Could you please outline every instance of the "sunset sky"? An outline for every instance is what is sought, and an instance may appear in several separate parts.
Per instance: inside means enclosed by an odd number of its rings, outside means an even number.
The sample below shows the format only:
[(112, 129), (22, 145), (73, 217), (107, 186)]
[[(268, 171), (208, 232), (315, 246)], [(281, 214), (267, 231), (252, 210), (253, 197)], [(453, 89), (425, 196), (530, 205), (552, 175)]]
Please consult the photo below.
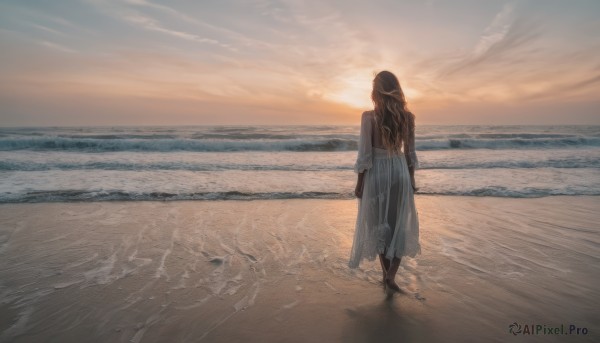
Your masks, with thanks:
[(397, 74), (419, 124), (600, 124), (600, 0), (549, 1), (294, 1), (249, 0), (245, 1), (166, 1), (150, 0), (16, 1), (0, 0), (0, 126), (54, 125), (329, 124), (358, 124), (361, 112), (371, 107), (369, 96), (373, 73), (386, 69)]

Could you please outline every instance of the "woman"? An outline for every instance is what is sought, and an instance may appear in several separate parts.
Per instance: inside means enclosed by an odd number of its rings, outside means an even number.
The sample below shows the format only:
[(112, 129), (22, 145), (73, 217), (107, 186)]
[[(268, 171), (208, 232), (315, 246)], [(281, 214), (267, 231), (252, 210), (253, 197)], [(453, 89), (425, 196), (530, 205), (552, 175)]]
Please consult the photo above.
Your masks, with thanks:
[(403, 92), (395, 75), (388, 71), (382, 71), (376, 75), (371, 96), (375, 110), (364, 112), (362, 116), (358, 156), (355, 166), (358, 177), (355, 194), (359, 199), (359, 207), (355, 233), (349, 264), (349, 268), (356, 268), (362, 259), (374, 260), (378, 254), (383, 272), (383, 283), (387, 290), (399, 292), (400, 288), (394, 280), (403, 255), (413, 257), (420, 253), (418, 218), (414, 201), (415, 182), (414, 171), (418, 164), (414, 146), (415, 117), (408, 109)]

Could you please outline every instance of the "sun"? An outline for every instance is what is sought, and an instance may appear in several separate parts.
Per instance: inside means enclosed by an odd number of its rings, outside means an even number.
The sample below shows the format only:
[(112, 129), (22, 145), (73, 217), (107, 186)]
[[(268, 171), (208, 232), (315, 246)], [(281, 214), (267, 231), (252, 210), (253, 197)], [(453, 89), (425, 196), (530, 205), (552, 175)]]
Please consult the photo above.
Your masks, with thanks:
[(338, 79), (335, 86), (323, 96), (328, 100), (350, 106), (351, 107), (359, 109), (363, 109), (372, 107), (372, 103), (370, 97), (373, 76), (371, 74), (363, 73), (356, 73), (344, 76)]
[[(339, 78), (334, 87), (323, 95), (324, 98), (331, 101), (349, 106), (358, 109), (365, 109), (372, 108), (373, 104), (370, 97), (372, 88), (373, 73), (359, 72), (344, 76)], [(420, 97), (421, 94), (418, 90), (403, 86), (402, 89), (409, 102), (412, 99)]]

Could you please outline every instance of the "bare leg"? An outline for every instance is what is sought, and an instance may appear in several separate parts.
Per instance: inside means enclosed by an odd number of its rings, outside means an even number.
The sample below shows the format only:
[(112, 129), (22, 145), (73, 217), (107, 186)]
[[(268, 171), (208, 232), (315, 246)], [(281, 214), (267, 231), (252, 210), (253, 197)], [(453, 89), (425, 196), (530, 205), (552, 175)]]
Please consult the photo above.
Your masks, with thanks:
[(382, 269), (383, 276), (382, 281), (383, 282), (385, 283), (385, 281), (388, 269), (390, 268), (390, 262), (389, 260), (385, 258), (384, 254), (379, 254), (379, 258)]
[(399, 287), (395, 282), (395, 276), (399, 267), (402, 258), (398, 258), (394, 257), (387, 271), (385, 279), (385, 285), (390, 289), (394, 291), (399, 292), (401, 291)]

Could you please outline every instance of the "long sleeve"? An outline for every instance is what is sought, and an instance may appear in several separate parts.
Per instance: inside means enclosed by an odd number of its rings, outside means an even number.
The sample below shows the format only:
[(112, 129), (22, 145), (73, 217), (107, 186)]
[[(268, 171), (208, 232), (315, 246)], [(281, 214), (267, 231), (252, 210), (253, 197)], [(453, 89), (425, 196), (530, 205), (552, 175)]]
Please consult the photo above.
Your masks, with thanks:
[(408, 140), (405, 144), (404, 149), (405, 157), (409, 166), (413, 166), (415, 170), (419, 168), (419, 164), (418, 159), (416, 154), (415, 143), (415, 130), (414, 115), (410, 114), (410, 119), (408, 136)]
[(361, 173), (368, 169), (372, 168), (373, 160), (372, 135), (372, 121), (368, 113), (369, 112), (363, 112), (361, 120), (361, 126), (359, 142), (358, 147), (358, 154), (356, 162), (354, 166), (354, 171), (357, 173)]

